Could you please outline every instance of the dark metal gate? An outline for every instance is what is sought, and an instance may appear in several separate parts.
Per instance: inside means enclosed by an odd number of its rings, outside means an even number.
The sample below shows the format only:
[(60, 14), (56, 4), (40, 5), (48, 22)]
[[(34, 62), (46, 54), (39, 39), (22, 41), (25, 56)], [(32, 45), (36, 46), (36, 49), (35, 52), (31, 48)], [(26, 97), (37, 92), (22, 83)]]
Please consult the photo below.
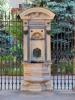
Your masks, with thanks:
[(52, 23), (52, 27), (55, 29), (52, 29), (52, 43), (51, 41), (52, 49), (51, 47), (52, 51), (52, 71), (53, 89), (56, 90), (73, 90), (75, 87), (75, 39), (74, 24), (75, 26), (74, 21), (72, 16), (71, 18), (68, 14), (68, 18), (63, 17), (65, 16), (64, 13), (60, 14), (62, 13), (58, 14), (55, 18), (54, 22)]
[(0, 90), (7, 90), (12, 89), (10, 90), (16, 89), (20, 89), (21, 81), (21, 77), (23, 73), (21, 72), (23, 71), (22, 68), (22, 32), (23, 34), (22, 29), (22, 21), (21, 21), (19, 16), (17, 14), (13, 14), (9, 13), (10, 14), (0, 12)]

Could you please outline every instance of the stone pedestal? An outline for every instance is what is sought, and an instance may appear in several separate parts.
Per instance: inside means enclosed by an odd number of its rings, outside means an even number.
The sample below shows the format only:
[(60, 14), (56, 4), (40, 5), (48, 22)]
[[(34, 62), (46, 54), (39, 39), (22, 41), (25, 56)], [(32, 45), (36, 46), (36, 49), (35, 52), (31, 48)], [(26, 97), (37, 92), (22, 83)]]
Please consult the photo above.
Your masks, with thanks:
[(36, 64), (32, 63), (33, 64), (29, 63), (31, 64), (27, 63), (25, 63), (23, 64), (24, 70), (24, 79), (22, 83), (21, 90), (26, 91), (34, 91), (38, 92), (41, 91), (45, 91), (52, 90), (52, 88), (50, 80), (50, 64), (46, 63), (37, 63), (39, 64), (35, 63)]

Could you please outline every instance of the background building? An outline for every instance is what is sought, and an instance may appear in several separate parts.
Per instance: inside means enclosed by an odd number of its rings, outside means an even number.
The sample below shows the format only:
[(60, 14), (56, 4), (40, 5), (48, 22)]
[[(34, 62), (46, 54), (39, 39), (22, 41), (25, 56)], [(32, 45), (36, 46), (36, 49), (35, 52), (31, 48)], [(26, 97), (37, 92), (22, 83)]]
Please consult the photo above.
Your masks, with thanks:
[(30, 3), (31, 5), (31, 0), (8, 0), (10, 7), (11, 8), (19, 8), (19, 5), (22, 4)]

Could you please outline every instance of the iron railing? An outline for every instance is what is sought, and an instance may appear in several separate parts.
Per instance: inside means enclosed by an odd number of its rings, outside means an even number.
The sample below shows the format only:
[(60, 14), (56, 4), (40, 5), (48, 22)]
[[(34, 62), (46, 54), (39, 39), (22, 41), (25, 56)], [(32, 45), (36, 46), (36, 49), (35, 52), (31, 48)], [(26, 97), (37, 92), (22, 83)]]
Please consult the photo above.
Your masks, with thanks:
[(22, 27), (23, 29), (22, 25), (22, 21), (19, 19), (17, 14), (12, 15), (10, 12), (7, 16), (7, 13), (3, 13), (3, 15), (1, 12), (0, 17), (0, 90), (5, 89), (5, 90), (8, 89), (20, 89), (21, 81), (21, 77), (23, 73), (21, 72), (23, 72), (21, 61), (22, 63), (22, 34), (23, 32)]

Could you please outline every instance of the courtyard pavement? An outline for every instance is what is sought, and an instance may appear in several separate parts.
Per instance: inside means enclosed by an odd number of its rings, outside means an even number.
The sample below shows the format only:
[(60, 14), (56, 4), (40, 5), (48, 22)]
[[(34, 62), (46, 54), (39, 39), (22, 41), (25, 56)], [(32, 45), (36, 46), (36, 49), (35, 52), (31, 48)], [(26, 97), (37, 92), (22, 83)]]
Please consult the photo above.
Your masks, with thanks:
[(50, 92), (36, 93), (30, 93), (17, 90), (18, 91), (0, 91), (0, 100), (75, 100), (75, 92), (70, 92), (64, 91), (66, 92), (60, 92), (62, 91), (58, 92), (57, 91), (55, 92)]

